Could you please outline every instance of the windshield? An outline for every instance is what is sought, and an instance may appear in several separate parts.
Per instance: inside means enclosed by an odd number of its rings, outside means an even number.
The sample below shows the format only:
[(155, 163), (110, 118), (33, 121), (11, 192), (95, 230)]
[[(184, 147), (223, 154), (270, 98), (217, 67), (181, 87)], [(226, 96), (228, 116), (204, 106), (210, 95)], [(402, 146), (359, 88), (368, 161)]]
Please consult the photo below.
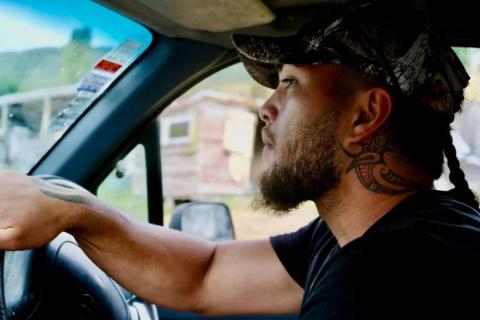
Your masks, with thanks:
[(10, 1), (0, 0), (0, 38), (2, 42), (0, 49), (0, 168), (23, 172), (28, 172), (35, 164), (75, 121), (148, 46), (151, 41), (151, 33), (142, 26), (95, 3), (87, 0), (66, 1), (60, 0), (39, 1), (35, 0), (18, 0)]

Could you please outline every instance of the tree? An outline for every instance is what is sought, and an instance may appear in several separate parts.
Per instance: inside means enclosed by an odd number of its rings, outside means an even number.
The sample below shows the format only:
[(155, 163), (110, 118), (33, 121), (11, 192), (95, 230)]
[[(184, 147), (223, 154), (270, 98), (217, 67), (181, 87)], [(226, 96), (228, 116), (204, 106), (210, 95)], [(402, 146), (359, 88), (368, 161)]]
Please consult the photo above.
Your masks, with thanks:
[(76, 29), (72, 32), (71, 41), (63, 48), (61, 59), (62, 68), (61, 75), (61, 84), (70, 84), (79, 82), (92, 66), (93, 58), (91, 45), (92, 35), (91, 29), (87, 27)]
[(20, 84), (16, 83), (9, 82), (3, 85), (0, 85), (0, 96), (9, 94), (14, 93), (19, 91), (19, 85)]

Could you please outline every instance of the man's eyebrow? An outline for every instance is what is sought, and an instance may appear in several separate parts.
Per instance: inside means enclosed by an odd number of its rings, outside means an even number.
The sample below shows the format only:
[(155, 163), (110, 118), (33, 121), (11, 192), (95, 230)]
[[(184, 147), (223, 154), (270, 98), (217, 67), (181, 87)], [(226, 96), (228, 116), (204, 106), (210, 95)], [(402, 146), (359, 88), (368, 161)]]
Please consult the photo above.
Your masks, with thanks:
[[(279, 76), (282, 73), (283, 69), (286, 64), (277, 64), (275, 67), (278, 73)], [(300, 64), (288, 64), (290, 65), (297, 68), (301, 68), (302, 65)]]

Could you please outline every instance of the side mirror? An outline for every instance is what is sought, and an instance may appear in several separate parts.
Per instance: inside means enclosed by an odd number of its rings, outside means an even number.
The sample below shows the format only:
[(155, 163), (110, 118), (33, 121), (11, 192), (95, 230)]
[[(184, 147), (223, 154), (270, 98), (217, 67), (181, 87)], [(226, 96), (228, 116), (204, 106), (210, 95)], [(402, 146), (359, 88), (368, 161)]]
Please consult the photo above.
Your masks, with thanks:
[(230, 212), (227, 206), (221, 203), (195, 202), (188, 202), (180, 205), (176, 207), (169, 224), (170, 228), (192, 234), (214, 241), (232, 240), (235, 238), (233, 225)]

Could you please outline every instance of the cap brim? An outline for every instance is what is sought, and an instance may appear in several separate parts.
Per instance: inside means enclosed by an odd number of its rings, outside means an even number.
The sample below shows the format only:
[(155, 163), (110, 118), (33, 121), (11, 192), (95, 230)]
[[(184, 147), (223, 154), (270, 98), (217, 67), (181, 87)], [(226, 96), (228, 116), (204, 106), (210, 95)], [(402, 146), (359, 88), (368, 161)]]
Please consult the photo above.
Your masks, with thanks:
[(302, 46), (298, 43), (298, 38), (293, 36), (279, 38), (271, 37), (252, 36), (239, 34), (232, 34), (232, 43), (239, 53), (241, 60), (247, 71), (252, 77), (256, 81), (262, 85), (275, 89), (278, 85), (278, 67), (287, 63), (298, 63), (300, 62), (292, 59), (299, 56), (291, 48), (301, 49)]

